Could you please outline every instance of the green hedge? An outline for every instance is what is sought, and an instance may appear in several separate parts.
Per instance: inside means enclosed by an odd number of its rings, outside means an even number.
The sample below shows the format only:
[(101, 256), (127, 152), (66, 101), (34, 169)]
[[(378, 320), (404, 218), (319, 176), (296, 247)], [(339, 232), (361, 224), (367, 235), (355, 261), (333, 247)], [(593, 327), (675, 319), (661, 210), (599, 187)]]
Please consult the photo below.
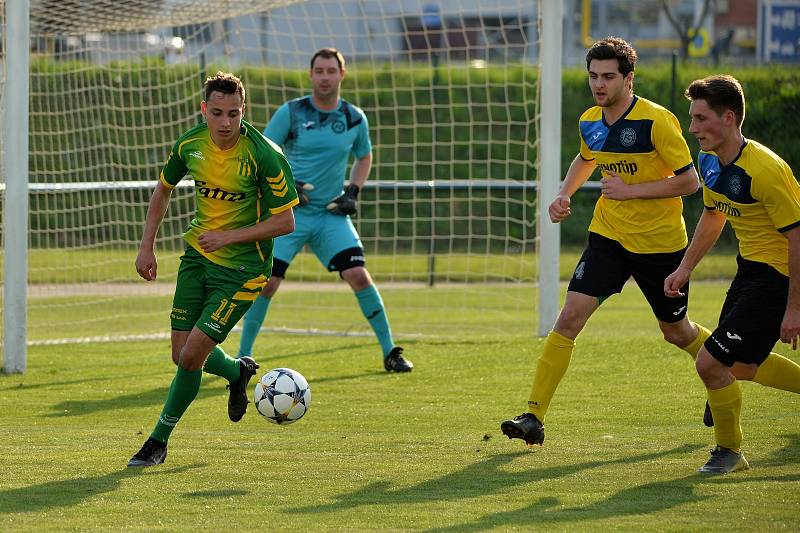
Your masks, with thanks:
[[(429, 67), (400, 69), (353, 67), (345, 80), (344, 95), (365, 110), (370, 120), (375, 151), (375, 178), (387, 180), (489, 178), (533, 181), (536, 72), (532, 66), (516, 66), (472, 69), (461, 66), (433, 70)], [(38, 182), (140, 180), (155, 179), (172, 142), (199, 119), (200, 83), (206, 73), (187, 65), (166, 65), (157, 60), (99, 66), (76, 63), (54, 63), (37, 60), (32, 63), (30, 156), (31, 180)], [(770, 146), (795, 169), (800, 168), (800, 122), (794, 118), (800, 111), (800, 68), (761, 68), (725, 69), (742, 80), (748, 99), (748, 110), (744, 134)], [(260, 128), (280, 103), (309, 91), (307, 73), (262, 67), (244, 67), (237, 70), (247, 85), (247, 117)], [(564, 172), (578, 150), (577, 117), (592, 104), (584, 68), (572, 68), (563, 73), (562, 166)], [(636, 93), (669, 107), (671, 97), (671, 71), (668, 65), (642, 65), (635, 79)], [(66, 201), (52, 200), (47, 214), (32, 215), (32, 231), (77, 227), (83, 223), (80, 213)], [(581, 245), (596, 193), (587, 190), (575, 196), (574, 215), (562, 228), (565, 244)], [(92, 220), (124, 220), (136, 225), (145, 215), (139, 200), (135, 207), (115, 203), (93, 207)], [(680, 67), (676, 86), (679, 93), (692, 80), (712, 72), (702, 67)], [(688, 121), (688, 101), (676, 94), (674, 111), (686, 129)], [(692, 226), (700, 207), (695, 197), (687, 200), (687, 218)], [(515, 226), (507, 231), (524, 240), (531, 238), (533, 229)], [(492, 202), (492, 217), (499, 219), (509, 214), (501, 202)], [(394, 224), (375, 224), (376, 235), (394, 231)], [(92, 241), (92, 231), (82, 231), (78, 242)], [(427, 224), (418, 224), (414, 234), (424, 234)], [(448, 223), (440, 223), (437, 234), (448, 230)], [(693, 152), (698, 148), (693, 139), (688, 139)], [(403, 219), (414, 216), (410, 206)]]

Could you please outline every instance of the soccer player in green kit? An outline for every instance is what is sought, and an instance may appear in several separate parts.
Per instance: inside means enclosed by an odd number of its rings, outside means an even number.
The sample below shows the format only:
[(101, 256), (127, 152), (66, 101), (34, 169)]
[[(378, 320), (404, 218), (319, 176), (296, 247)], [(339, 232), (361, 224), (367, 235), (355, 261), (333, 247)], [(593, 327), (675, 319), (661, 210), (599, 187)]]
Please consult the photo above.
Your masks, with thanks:
[(719, 474), (748, 469), (749, 465), (741, 451), (742, 434), (740, 420), (742, 397), (738, 380), (750, 380), (771, 387), (800, 394), (800, 366), (771, 350), (778, 339), (796, 349), (800, 340), (800, 187), (788, 164), (766, 146), (743, 136), (741, 126), (745, 116), (745, 99), (741, 84), (732, 76), (716, 75), (693, 81), (684, 94), (690, 100), (691, 132), (698, 140), (701, 148), (698, 165), (703, 183), (704, 209), (684, 258), (672, 274), (664, 280), (664, 293), (670, 297), (684, 297), (681, 287), (687, 283), (694, 268), (719, 238), (727, 220), (731, 225), (739, 242), (738, 268), (723, 305), (718, 326), (700, 348), (696, 362), (697, 371), (707, 390), (708, 406), (713, 416), (716, 446), (705, 464), (698, 470), (702, 473)]
[(245, 90), (240, 80), (230, 73), (219, 72), (205, 81), (201, 112), (206, 121), (182, 135), (173, 146), (150, 201), (136, 265), (138, 274), (149, 282), (157, 277), (155, 238), (168, 206), (173, 189), (184, 176), (191, 175), (195, 183), (196, 214), (184, 235), (187, 246), (181, 260), (171, 315), (172, 358), (177, 369), (161, 414), (149, 438), (128, 463), (129, 467), (158, 465), (165, 460), (170, 433), (199, 391), (203, 371), (224, 377), (229, 383), (228, 417), (236, 423), (245, 413), (248, 402), (246, 386), (258, 367), (251, 357), (233, 359), (218, 347), (265, 286), (271, 273), (273, 238), (292, 232), (295, 226), (292, 208), (299, 203), (291, 170), (280, 149), (243, 119)]
[[(383, 301), (366, 267), (363, 246), (349, 216), (356, 213), (357, 197), (370, 172), (372, 161), (372, 154), (367, 117), (361, 109), (340, 98), (341, 83), (346, 73), (344, 57), (337, 49), (324, 48), (315, 52), (310, 61), (310, 78), (313, 85), (313, 94), (286, 102), (276, 112), (264, 130), (265, 136), (283, 147), (297, 181), (302, 205), (295, 210), (297, 228), (293, 234), (276, 239), (273, 275), (262, 293), (244, 317), (239, 356), (251, 355), (254, 342), (265, 318), (269, 306), (296, 254), (307, 244), (328, 271), (337, 271), (353, 290), (363, 315), (373, 329), (381, 348), (385, 370), (391, 372), (409, 372), (414, 365), (402, 355), (403, 348), (395, 345)], [(351, 153), (355, 158), (347, 187), (343, 189), (346, 167)]]

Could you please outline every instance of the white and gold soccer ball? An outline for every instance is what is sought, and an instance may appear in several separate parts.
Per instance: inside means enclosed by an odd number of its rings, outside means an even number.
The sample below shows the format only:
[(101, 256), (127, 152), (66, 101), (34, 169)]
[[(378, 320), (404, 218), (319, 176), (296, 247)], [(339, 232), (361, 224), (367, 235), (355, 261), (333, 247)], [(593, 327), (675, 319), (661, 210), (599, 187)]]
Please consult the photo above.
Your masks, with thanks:
[(287, 368), (276, 368), (266, 373), (256, 384), (254, 394), (254, 402), (259, 413), (268, 420), (276, 424), (285, 425), (293, 423), (303, 417), (309, 408), (311, 399), (311, 391), (307, 380), (297, 371)]

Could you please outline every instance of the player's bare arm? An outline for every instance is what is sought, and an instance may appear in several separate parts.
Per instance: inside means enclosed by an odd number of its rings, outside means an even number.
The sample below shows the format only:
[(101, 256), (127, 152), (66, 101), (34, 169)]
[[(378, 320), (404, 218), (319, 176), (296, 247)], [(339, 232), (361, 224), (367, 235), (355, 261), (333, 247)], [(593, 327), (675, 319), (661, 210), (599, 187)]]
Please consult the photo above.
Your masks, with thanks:
[(590, 177), (596, 166), (596, 160), (591, 160), (587, 161), (579, 155), (574, 159), (569, 168), (561, 187), (559, 193), (549, 206), (548, 211), (552, 223), (559, 223), (568, 217), (571, 213), (570, 207), (571, 197)]
[(268, 219), (253, 226), (229, 230), (205, 232), (198, 237), (198, 243), (205, 253), (210, 253), (231, 244), (251, 242), (269, 239), (293, 232), (295, 228), (295, 223), (292, 209), (287, 209), (277, 214), (274, 214)]
[(787, 306), (781, 326), (781, 341), (791, 345), (792, 349), (796, 349), (800, 343), (800, 226), (783, 233), (788, 240), (789, 266), (790, 282)]
[(666, 296), (674, 298), (685, 296), (680, 290), (689, 279), (692, 271), (717, 241), (726, 223), (725, 215), (716, 210), (704, 209), (683, 259), (677, 269), (664, 280), (664, 291)]
[(627, 184), (616, 172), (604, 171), (604, 176), (601, 180), (601, 187), (603, 196), (609, 199), (618, 200), (668, 198), (693, 194), (699, 187), (699, 179), (694, 166), (677, 175), (660, 180), (649, 182), (633, 184)]
[(151, 281), (157, 278), (157, 261), (154, 249), (156, 235), (168, 207), (171, 197), (172, 190), (159, 180), (149, 202), (143, 234), (135, 264), (137, 272), (144, 280)]
[(363, 157), (356, 160), (351, 169), (349, 184), (356, 185), (360, 191), (367, 180), (371, 169), (373, 157), (371, 152)]

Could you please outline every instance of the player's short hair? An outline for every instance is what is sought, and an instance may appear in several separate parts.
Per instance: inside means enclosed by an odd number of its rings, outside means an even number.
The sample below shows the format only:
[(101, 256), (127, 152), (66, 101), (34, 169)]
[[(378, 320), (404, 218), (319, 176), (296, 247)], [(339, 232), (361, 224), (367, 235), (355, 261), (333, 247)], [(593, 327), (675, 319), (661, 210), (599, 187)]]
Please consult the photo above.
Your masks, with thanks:
[(208, 77), (204, 83), (204, 100), (207, 102), (212, 92), (216, 91), (225, 94), (231, 94), (238, 93), (243, 104), (245, 100), (245, 91), (244, 86), (241, 80), (233, 74), (229, 72), (218, 71), (215, 75)]
[(729, 75), (713, 75), (700, 79), (694, 80), (684, 92), (685, 97), (691, 101), (700, 99), (705, 100), (710, 108), (720, 117), (725, 110), (731, 110), (736, 117), (737, 125), (741, 126), (745, 117), (745, 100), (743, 88), (737, 79)]
[(609, 36), (596, 42), (588, 50), (586, 56), (586, 65), (588, 70), (592, 60), (602, 60), (617, 59), (620, 73), (624, 76), (635, 70), (635, 64), (638, 58), (637, 53), (633, 47), (626, 41), (618, 37)]
[(335, 48), (327, 47), (328, 48), (323, 48), (316, 51), (311, 58), (310, 63), (310, 67), (313, 71), (315, 61), (317, 57), (321, 57), (325, 59), (335, 58), (339, 65), (340, 70), (343, 70), (345, 66), (345, 59), (343, 55), (340, 51)]

